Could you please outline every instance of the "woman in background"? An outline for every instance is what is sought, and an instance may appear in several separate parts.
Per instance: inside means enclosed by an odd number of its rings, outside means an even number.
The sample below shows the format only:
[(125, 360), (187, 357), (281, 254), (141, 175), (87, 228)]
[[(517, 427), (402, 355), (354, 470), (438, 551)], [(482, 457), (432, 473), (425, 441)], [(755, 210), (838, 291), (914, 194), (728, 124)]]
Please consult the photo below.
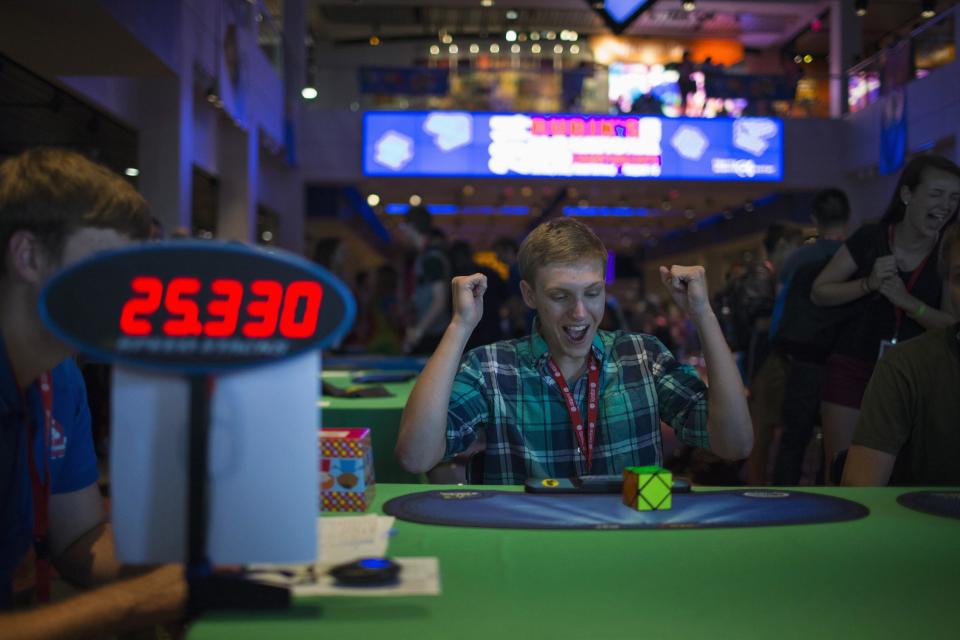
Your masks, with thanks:
[(959, 310), (941, 309), (941, 300), (950, 300), (945, 294), (945, 286), (938, 273), (935, 256), (944, 227), (955, 221), (960, 203), (960, 168), (950, 160), (937, 156), (921, 156), (909, 162), (903, 171), (886, 212), (880, 222), (866, 224), (850, 237), (815, 279), (810, 299), (819, 306), (834, 306), (857, 301), (863, 307), (853, 320), (840, 329), (835, 350), (827, 359), (821, 410), (824, 433), (825, 461), (829, 470), (843, 465), (838, 456), (849, 447), (860, 411), (860, 403), (876, 362), (889, 345), (918, 335), (927, 329), (949, 326)]

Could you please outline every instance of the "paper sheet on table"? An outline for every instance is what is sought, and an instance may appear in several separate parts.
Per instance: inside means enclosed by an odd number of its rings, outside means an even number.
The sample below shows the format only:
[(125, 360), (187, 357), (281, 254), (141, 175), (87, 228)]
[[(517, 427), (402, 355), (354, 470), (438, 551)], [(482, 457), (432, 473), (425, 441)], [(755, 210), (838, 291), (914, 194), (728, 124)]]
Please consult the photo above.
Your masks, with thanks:
[(362, 557), (381, 557), (386, 555), (390, 533), (395, 521), (394, 517), (370, 514), (361, 516), (325, 516), (318, 519), (318, 565), (331, 565), (349, 562)]
[(354, 587), (337, 585), (331, 576), (325, 573), (319, 574), (316, 582), (301, 583), (293, 586), (293, 595), (298, 597), (321, 596), (393, 596), (416, 595), (440, 595), (440, 589), (438, 559), (434, 557), (395, 557), (391, 559), (402, 567), (398, 581), (396, 585), (371, 587)]
[(391, 558), (402, 567), (398, 584), (379, 587), (351, 587), (338, 585), (326, 572), (333, 566), (365, 557), (386, 557), (390, 533), (396, 518), (372, 514), (360, 516), (324, 516), (318, 519), (318, 562), (313, 565), (258, 565), (251, 568), (257, 580), (291, 587), (295, 596), (343, 595), (354, 596), (440, 595), (438, 560), (434, 557), (413, 557)]

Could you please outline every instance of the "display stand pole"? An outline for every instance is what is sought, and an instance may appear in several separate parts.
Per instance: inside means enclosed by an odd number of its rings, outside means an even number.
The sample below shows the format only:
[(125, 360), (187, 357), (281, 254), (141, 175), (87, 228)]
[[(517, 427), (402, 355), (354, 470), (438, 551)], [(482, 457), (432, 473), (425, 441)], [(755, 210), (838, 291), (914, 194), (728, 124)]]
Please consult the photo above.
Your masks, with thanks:
[(201, 374), (189, 376), (189, 444), (187, 544), (188, 554), (186, 573), (188, 584), (188, 614), (193, 615), (209, 610), (240, 609), (277, 609), (290, 607), (290, 592), (287, 588), (253, 582), (225, 574), (213, 574), (207, 553), (207, 540), (209, 521), (207, 486), (211, 413), (211, 399), (212, 377)]

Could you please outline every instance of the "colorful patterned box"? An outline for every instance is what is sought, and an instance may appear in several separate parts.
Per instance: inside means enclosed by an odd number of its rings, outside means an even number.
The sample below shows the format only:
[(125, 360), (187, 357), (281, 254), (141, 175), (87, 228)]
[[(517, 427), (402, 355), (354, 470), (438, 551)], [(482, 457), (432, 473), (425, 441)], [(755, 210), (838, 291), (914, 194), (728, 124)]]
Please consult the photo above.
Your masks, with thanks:
[(641, 467), (628, 467), (624, 468), (623, 497), (623, 503), (627, 506), (640, 511), (672, 509), (672, 472), (657, 466), (643, 466)]
[(321, 501), (320, 510), (328, 512), (357, 511), (365, 511), (370, 505), (374, 497), (375, 483), (371, 434), (369, 428), (323, 428), (319, 433), (321, 483), (320, 490)]

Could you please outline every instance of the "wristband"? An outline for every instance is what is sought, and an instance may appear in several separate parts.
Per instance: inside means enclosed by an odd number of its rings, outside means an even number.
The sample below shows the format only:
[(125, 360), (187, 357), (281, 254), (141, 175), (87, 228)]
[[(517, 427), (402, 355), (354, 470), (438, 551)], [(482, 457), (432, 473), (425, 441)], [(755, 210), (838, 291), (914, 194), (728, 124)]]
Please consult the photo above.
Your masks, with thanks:
[(911, 318), (916, 319), (920, 318), (924, 314), (927, 309), (927, 305), (925, 303), (921, 302), (920, 306), (910, 315)]

